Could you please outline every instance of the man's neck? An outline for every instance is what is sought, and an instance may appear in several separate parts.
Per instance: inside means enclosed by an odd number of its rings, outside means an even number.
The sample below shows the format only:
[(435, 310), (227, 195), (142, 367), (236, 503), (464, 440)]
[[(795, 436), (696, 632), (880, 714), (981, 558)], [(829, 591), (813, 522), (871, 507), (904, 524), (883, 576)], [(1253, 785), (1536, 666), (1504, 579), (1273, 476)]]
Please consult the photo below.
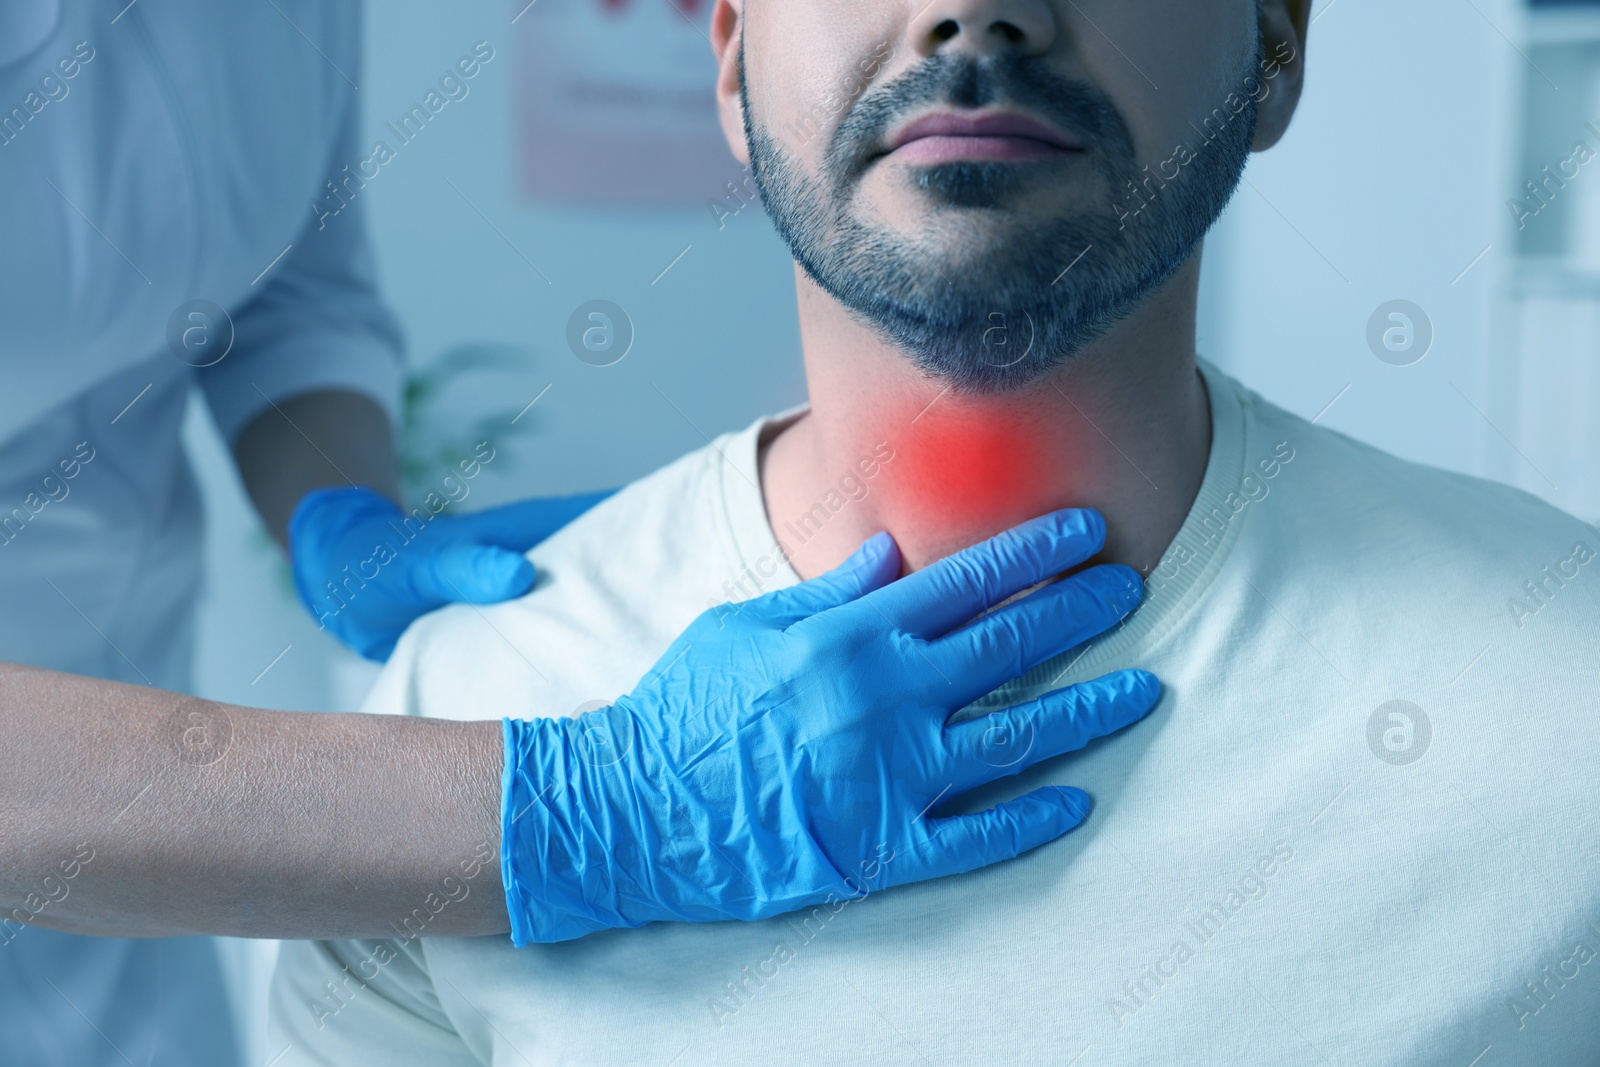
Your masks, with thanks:
[[(1123, 563), (1149, 573), (1183, 523), (1203, 480), (1210, 443), (1210, 407), (1193, 357), (1198, 254), (1135, 312), (1066, 364), (1021, 390), (980, 396), (961, 393), (919, 372), (905, 355), (859, 323), (797, 270), (801, 327), (811, 409), (766, 446), (760, 469), (769, 522), (802, 579), (817, 576), (842, 561), (869, 535), (887, 529), (900, 545), (907, 570), (914, 570), (1039, 514), (1063, 507), (1095, 506), (1107, 519), (1108, 539), (1099, 561)], [(1006, 343), (1026, 343), (1026, 327), (996, 322), (1011, 331)]]

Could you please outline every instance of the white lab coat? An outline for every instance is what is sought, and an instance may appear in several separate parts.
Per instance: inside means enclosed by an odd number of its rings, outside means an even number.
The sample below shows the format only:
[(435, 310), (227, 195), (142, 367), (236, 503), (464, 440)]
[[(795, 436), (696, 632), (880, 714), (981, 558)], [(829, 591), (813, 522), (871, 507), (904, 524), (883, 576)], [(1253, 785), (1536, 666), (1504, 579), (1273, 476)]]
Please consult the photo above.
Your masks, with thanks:
[[(336, 387), (369, 394), (393, 414), (400, 394), (400, 342), (394, 321), (377, 298), (358, 194), (336, 216), (312, 207), (366, 155), (355, 142), (360, 12), (354, 0), (136, 0), (3, 0), (0, 4), (0, 659), (180, 690), (188, 684), (194, 601), (199, 582), (201, 508), (178, 437), (188, 394), (196, 383), (229, 441), (273, 400)], [(233, 1032), (211, 942), (80, 939), (30, 926), (0, 947), (0, 1063), (225, 1064), (233, 1060)], [(198, 298), (225, 308), (233, 322), (233, 346), (219, 363), (199, 371), (169, 351), (168, 322), (180, 305)]]

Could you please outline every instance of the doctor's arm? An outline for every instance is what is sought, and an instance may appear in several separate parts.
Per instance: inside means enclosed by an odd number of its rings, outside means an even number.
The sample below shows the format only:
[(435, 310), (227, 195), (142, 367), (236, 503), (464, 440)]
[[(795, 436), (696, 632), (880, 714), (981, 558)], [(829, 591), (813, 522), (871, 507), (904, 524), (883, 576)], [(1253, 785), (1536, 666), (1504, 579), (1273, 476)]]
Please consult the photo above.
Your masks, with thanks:
[[(1120, 671), (958, 724), (949, 716), (999, 684), (1115, 625), (1143, 595), (1135, 572), (1101, 565), (1049, 583), (1100, 551), (1105, 528), (1095, 512), (1063, 512), (1034, 521), (901, 580), (895, 543), (881, 533), (829, 575), (701, 615), (627, 696), (579, 719), (484, 722), (262, 711), (48, 671), (0, 665), (0, 944), (35, 926), (80, 933), (133, 936), (193, 934), (301, 938), (511, 934), (518, 945), (655, 922), (754, 919), (1006, 860), (1067, 833), (1087, 815), (1090, 799), (1078, 789), (1050, 785), (978, 813), (937, 818), (936, 804), (1122, 729), (1152, 710), (1161, 685), (1144, 671)], [(1027, 738), (1027, 745), (993, 747), (994, 738)]]
[(25, 924), (86, 934), (141, 936), (204, 933), (240, 936), (315, 938), (389, 936), (417, 909), (450, 902), (430, 918), (429, 934), (483, 935), (510, 929), (499, 865), (502, 747), (501, 724), (353, 714), (285, 713), (217, 704), (168, 692), (18, 667), (0, 667), (0, 908), (0, 943), (25, 934)]

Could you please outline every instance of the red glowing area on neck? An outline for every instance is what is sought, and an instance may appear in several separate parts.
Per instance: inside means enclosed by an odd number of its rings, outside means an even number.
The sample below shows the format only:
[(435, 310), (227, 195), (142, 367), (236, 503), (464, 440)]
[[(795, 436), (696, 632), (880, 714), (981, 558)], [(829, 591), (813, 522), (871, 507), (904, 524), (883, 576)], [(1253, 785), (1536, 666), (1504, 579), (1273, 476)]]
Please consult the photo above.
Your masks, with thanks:
[(941, 541), (951, 538), (950, 550), (969, 544), (1062, 505), (1057, 502), (1065, 487), (1060, 475), (1059, 456), (1046, 447), (1046, 433), (1031, 421), (990, 411), (970, 414), (950, 406), (941, 411), (937, 404), (902, 430), (888, 437), (895, 450), (894, 462), (884, 469), (894, 500), (894, 511), (922, 533)]

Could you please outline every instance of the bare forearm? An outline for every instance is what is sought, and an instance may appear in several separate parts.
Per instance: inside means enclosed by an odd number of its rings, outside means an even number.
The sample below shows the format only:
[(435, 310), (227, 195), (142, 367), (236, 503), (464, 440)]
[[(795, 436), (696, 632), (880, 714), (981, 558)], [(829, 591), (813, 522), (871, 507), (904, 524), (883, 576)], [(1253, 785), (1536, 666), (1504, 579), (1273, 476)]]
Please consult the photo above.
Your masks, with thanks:
[(281, 546), (287, 544), (287, 523), (304, 494), (320, 487), (361, 485), (398, 500), (399, 482), (392, 428), (384, 411), (369, 397), (345, 391), (328, 390), (299, 395), (271, 406), (247, 425), (235, 443), (234, 453), (244, 484), (268, 529)]
[(201, 701), (168, 692), (0, 665), (0, 941), (28, 924), (79, 933), (132, 936), (191, 934), (301, 938), (389, 937), (419, 927), (423, 935), (483, 935), (509, 931), (498, 861), (502, 742), (498, 722), (467, 723), (389, 716), (271, 712)]

